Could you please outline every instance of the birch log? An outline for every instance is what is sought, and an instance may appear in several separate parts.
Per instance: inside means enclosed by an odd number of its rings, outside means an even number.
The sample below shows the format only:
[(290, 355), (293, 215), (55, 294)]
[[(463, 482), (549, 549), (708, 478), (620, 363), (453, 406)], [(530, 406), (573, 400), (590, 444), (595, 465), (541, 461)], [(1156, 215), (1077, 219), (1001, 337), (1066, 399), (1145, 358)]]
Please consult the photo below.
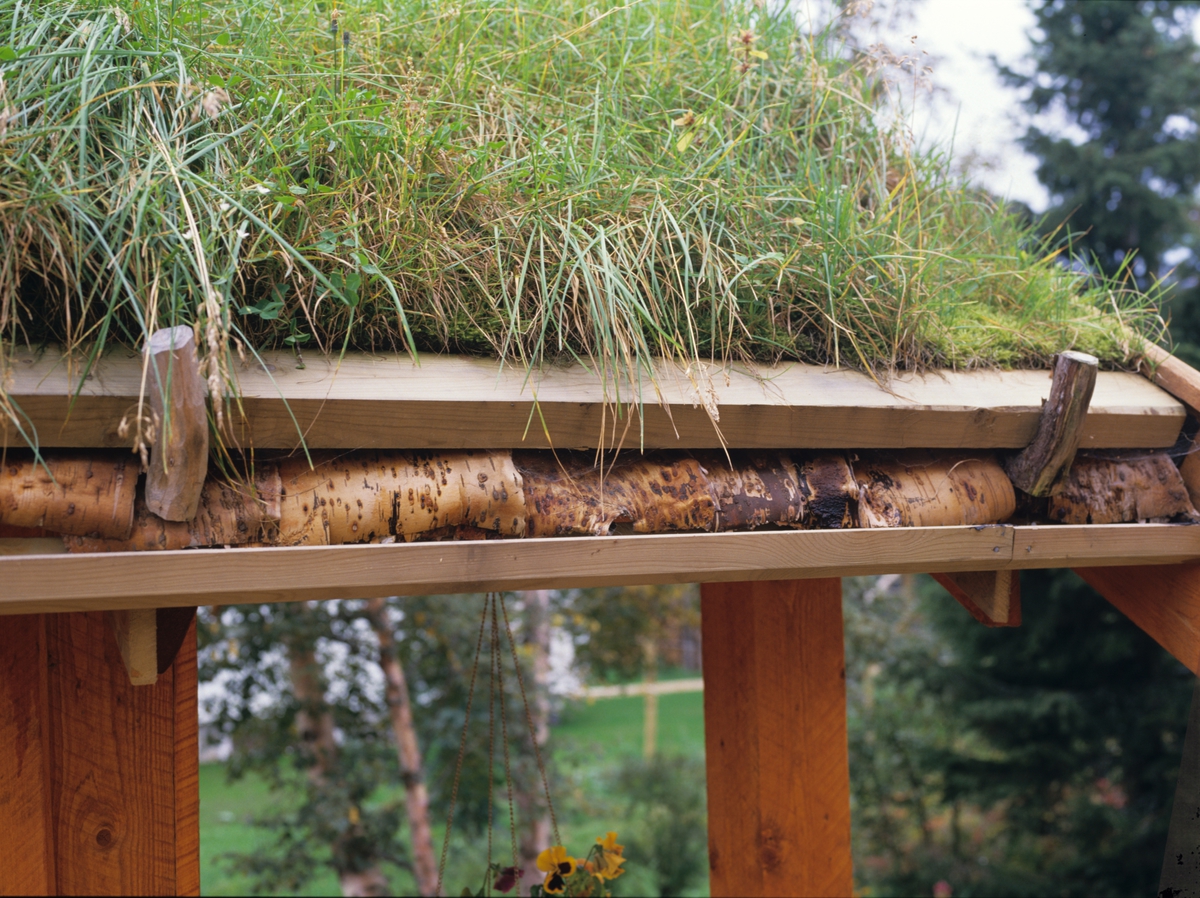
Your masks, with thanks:
[(850, 465), (844, 455), (823, 454), (804, 459), (799, 466), (799, 478), (806, 505), (806, 527), (829, 530), (855, 527), (858, 513), (859, 488)]
[(149, 511), (168, 521), (190, 521), (199, 509), (208, 469), (208, 440), (209, 432), (206, 403), (207, 387), (199, 365), (193, 332), (190, 327), (182, 326), (157, 330), (147, 341), (146, 352), (153, 368), (149, 399), (156, 422), (156, 434), (151, 448), (145, 488), (145, 500)]
[(1015, 489), (994, 455), (937, 455), (918, 450), (893, 456), (871, 457), (855, 463), (854, 469), (859, 488), (858, 508), (860, 527), (941, 526), (991, 524), (1007, 520), (1016, 511)]
[(138, 499), (132, 532), (127, 539), (100, 539), (88, 537), (64, 536), (64, 542), (69, 552), (103, 552), (182, 549), (199, 547), (243, 545), (273, 540), (280, 516), (279, 502), (280, 480), (277, 466), (269, 463), (257, 467), (254, 482), (231, 482), (212, 476), (206, 481), (196, 515), (187, 522), (166, 521), (149, 510), (145, 501)]
[(132, 530), (138, 470), (131, 457), (114, 456), (106, 453), (94, 453), (90, 455), (47, 459), (44, 465), (35, 462), (32, 457), (19, 458), (12, 454), (0, 468), (0, 524), (18, 527), (37, 528), (64, 534), (120, 539), (128, 538)]
[(703, 470), (708, 479), (709, 492), (713, 499), (716, 514), (711, 530), (753, 529), (767, 525), (799, 525), (805, 517), (805, 497), (797, 467), (790, 457), (782, 453), (733, 453), (733, 465), (722, 456), (707, 456)]
[(314, 457), (312, 466), (304, 459), (290, 459), (281, 463), (280, 519), (278, 541), (281, 545), (331, 545), (371, 541), (383, 538), (411, 539), (426, 532), (466, 525), (515, 537), (526, 535), (525, 506), (521, 478), (508, 452), (469, 452), (427, 454), (360, 452)]
[(716, 519), (716, 508), (704, 469), (696, 459), (678, 456), (672, 459), (655, 454), (644, 456), (621, 456), (606, 465), (596, 466), (591, 453), (514, 452), (513, 457), (524, 484), (528, 536), (608, 535), (617, 523), (630, 524), (635, 532), (660, 532), (684, 530), (712, 530)]
[(1166, 454), (1157, 453), (1128, 459), (1112, 459), (1085, 457), (1078, 459), (1061, 491), (1050, 499), (1048, 515), (1052, 522), (1067, 524), (1102, 524), (1141, 521), (1166, 521), (1179, 515), (1195, 521), (1198, 517), (1178, 468)]

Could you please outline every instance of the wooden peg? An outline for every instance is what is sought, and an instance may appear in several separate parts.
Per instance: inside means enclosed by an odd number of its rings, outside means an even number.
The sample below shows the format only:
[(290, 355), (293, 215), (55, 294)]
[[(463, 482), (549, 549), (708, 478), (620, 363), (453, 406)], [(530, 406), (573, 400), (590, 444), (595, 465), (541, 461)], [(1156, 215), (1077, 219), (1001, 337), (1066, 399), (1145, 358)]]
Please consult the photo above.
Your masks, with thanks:
[(193, 607), (109, 611), (110, 622), (132, 685), (151, 685), (172, 665), (197, 609)]
[(206, 384), (200, 370), (193, 332), (190, 327), (180, 326), (157, 330), (147, 341), (146, 353), (151, 356), (156, 379), (150, 386), (150, 406), (157, 417), (158, 431), (151, 451), (145, 491), (146, 504), (151, 512), (168, 521), (189, 521), (197, 514), (208, 466), (208, 424), (206, 406)]
[(1093, 355), (1066, 350), (1056, 357), (1049, 398), (1043, 408), (1034, 439), (1023, 451), (1007, 459), (1005, 469), (1016, 487), (1034, 496), (1048, 496), (1057, 490), (1069, 472), (1082, 436), (1082, 425), (1092, 398), (1098, 370), (1098, 361)]
[(941, 585), (981, 623), (989, 627), (1019, 627), (1021, 620), (1019, 578), (1017, 572), (1009, 570), (968, 572), (936, 573), (931, 576)]

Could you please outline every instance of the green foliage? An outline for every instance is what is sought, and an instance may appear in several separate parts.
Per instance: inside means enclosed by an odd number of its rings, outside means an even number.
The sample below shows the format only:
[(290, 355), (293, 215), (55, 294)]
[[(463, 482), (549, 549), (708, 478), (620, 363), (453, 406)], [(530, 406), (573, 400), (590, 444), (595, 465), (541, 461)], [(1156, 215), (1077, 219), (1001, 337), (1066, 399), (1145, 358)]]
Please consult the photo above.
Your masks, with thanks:
[(1155, 336), (1156, 316), (1146, 297), (1095, 284), (1045, 259), (1020, 220), (946, 177), (943, 159), (915, 156), (885, 102), (874, 62), (839, 43), (836, 31), (804, 34), (785, 5), (709, 0), (648, 0), (619, 6), (549, 0), (440, 6), (417, 0), (344, 2), (334, 22), (325, 4), (307, 2), (171, 4), (1, 0), (0, 123), (0, 346), (59, 339), (70, 345), (139, 344), (157, 325), (196, 324), (214, 399), (222, 399), (237, 352), (246, 347), (431, 349), (493, 354), (529, 365), (573, 354), (606, 371), (644, 371), (650, 357), (800, 359), (883, 369), (919, 365), (1037, 364), (1070, 345), (1120, 365), (1130, 351), (1128, 326)]
[[(249, 852), (232, 852), (224, 858), (231, 872), (243, 875), (254, 893), (300, 890), (326, 870), (354, 874), (385, 863), (408, 869), (407, 850), (398, 837), (403, 803), (395, 798), (400, 777), (384, 705), (370, 670), (372, 649), (358, 616), (359, 602), (226, 607), (219, 620), (207, 615), (201, 622), (201, 681), (219, 681), (223, 688), (212, 693), (205, 706), (217, 734), (230, 737), (235, 745), (227, 770), (233, 780), (251, 773), (266, 782), (272, 792), (291, 798), (256, 815), (254, 824), (272, 836)], [(323, 756), (325, 749), (302, 724), (302, 715), (315, 719), (327, 714), (338, 735), (335, 759)], [(294, 658), (312, 655), (317, 698), (296, 695)], [(323, 667), (335, 658), (341, 670), (335, 690), (324, 680)]]
[[(423, 752), (431, 806), (448, 808), (454, 788), (454, 770), (464, 724), (468, 728), (455, 812), (454, 829), (474, 837), (488, 828), (488, 794), (490, 786), (496, 797), (491, 824), (505, 829), (508, 824), (502, 756), (499, 744), (489, 764), (487, 736), (489, 731), (488, 668), (491, 658), (486, 632), (470, 712), (467, 718), (472, 664), (478, 637), (483, 596), (420, 596), (394, 600), (400, 612), (395, 629), (398, 648), (414, 703), (413, 718)], [(542, 789), (519, 686), (512, 672), (507, 647), (501, 649), (505, 671), (505, 716), (515, 793), (536, 797)], [(509, 608), (529, 701), (534, 701), (535, 682), (528, 664), (532, 651), (522, 619), (525, 610), (519, 599), (509, 598)], [(497, 699), (495, 730), (499, 743), (501, 718)]]
[(560, 594), (557, 619), (572, 637), (577, 665), (592, 678), (599, 681), (627, 682), (644, 677), (652, 666), (656, 675), (659, 657), (669, 663), (679, 663), (668, 655), (672, 636), (677, 636), (680, 628), (699, 626), (699, 595), (694, 585), (661, 585), (655, 586), (587, 589)]
[[(1040, 161), (1038, 176), (1054, 199), (1042, 227), (1049, 232), (1069, 227), (1073, 248), (1106, 275), (1130, 274), (1143, 288), (1162, 276), (1176, 288), (1168, 293), (1175, 338), (1193, 344), (1183, 355), (1200, 360), (1200, 313), (1195, 292), (1200, 273), (1194, 195), (1200, 180), (1200, 54), (1191, 32), (1197, 2), (1094, 0), (1050, 0), (1034, 7), (1041, 36), (1034, 41), (1032, 73), (1003, 70), (1011, 84), (1026, 89), (1028, 111), (1063, 116), (1077, 132), (1062, 134), (1034, 123), (1027, 129), (1022, 142)], [(1183, 261), (1170, 273), (1163, 259), (1167, 250), (1184, 251)]]
[(704, 760), (693, 756), (659, 756), (650, 760), (628, 758), (615, 775), (614, 792), (627, 803), (626, 818), (634, 823), (626, 829), (627, 855), (633, 859), (630, 873), (639, 879), (619, 879), (613, 885), (614, 894), (640, 894), (679, 895), (707, 879), (708, 849)]
[(923, 599), (883, 596), (868, 610), (850, 593), (847, 600), (848, 644), (868, 651), (867, 660), (849, 668), (851, 753), (860, 877), (884, 893), (927, 893), (934, 881), (945, 878), (957, 895), (1123, 895), (1155, 890), (1194, 678), (1147, 636), (1067, 571), (1022, 573), (1023, 625), (1014, 629), (985, 629), (928, 579)]

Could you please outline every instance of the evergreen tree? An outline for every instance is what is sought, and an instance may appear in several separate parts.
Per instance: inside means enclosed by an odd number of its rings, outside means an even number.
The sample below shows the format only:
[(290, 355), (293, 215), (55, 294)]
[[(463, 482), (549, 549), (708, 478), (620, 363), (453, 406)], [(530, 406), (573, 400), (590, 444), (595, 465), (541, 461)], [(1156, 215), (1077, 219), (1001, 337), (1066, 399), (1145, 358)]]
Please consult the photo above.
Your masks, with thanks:
[[(1200, 56), (1191, 31), (1197, 0), (1050, 0), (1034, 6), (1040, 36), (1033, 41), (1033, 72), (1000, 69), (1010, 84), (1025, 90), (1028, 112), (1064, 118), (1070, 127), (1065, 133), (1031, 124), (1021, 141), (1040, 160), (1038, 175), (1053, 199), (1043, 224), (1046, 233), (1072, 233), (1073, 251), (1108, 275), (1129, 273), (1143, 290), (1166, 276), (1166, 300), (1183, 357), (1200, 362), (1200, 258), (1197, 243), (1196, 189), (1200, 181)], [(1172, 250), (1185, 253), (1183, 260), (1168, 255)], [(1168, 260), (1177, 265), (1170, 274)]]

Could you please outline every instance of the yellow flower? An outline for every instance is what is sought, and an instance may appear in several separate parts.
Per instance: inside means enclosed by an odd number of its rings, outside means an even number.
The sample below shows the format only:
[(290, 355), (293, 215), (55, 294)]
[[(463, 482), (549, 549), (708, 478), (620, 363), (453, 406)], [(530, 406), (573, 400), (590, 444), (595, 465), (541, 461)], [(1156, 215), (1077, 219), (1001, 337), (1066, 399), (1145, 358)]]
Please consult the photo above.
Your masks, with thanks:
[(617, 835), (616, 831), (608, 831), (603, 839), (598, 837), (596, 841), (603, 849), (606, 854), (611, 853), (619, 855), (623, 854), (623, 850), (624, 846), (616, 843)]
[(587, 869), (602, 879), (611, 880), (620, 876), (624, 871), (621, 865), (626, 861), (622, 855), (624, 846), (616, 843), (617, 833), (609, 830), (603, 838), (597, 838), (596, 842), (600, 849), (599, 857), (596, 863), (588, 865)]
[(556, 845), (541, 852), (538, 857), (536, 863), (538, 870), (548, 873), (543, 886), (545, 892), (549, 894), (561, 894), (565, 888), (565, 879), (576, 871), (576, 860), (568, 855), (564, 847), (560, 845)]

